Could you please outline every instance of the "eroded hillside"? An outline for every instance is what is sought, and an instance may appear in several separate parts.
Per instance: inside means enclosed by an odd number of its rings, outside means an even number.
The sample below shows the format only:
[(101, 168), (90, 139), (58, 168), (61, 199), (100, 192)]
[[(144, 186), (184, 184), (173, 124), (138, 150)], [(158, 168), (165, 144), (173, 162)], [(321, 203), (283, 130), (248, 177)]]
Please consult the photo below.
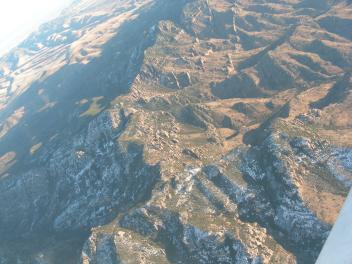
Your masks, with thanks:
[(314, 263), (352, 183), (352, 41), (352, 5), (350, 1), (272, 0), (133, 0), (129, 1), (78, 0), (55, 20), (45, 25), (0, 61), (0, 264), (45, 263), (89, 264), (134, 263)]

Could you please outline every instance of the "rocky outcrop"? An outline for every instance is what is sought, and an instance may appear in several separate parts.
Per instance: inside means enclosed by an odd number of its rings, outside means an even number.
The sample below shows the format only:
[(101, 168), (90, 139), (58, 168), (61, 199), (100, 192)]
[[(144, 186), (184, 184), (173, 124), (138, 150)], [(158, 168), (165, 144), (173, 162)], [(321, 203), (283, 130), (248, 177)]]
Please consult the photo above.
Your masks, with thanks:
[[(186, 4), (181, 17), (181, 23), (190, 34), (202, 38), (209, 38), (213, 37), (220, 38), (225, 38), (232, 34), (236, 33), (235, 17), (236, 15), (234, 8), (227, 10), (222, 12), (214, 9), (212, 7), (207, 0), (193, 0)], [(194, 14), (198, 14), (195, 17)]]
[(49, 149), (42, 158), (44, 165), (26, 173), (2, 180), (0, 186), (1, 193), (0, 232), (2, 238), (26, 236), (44, 229), (60, 232), (87, 230), (92, 227), (106, 223), (114, 218), (120, 210), (124, 210), (148, 197), (154, 185), (159, 179), (159, 167), (145, 164), (143, 160), (143, 147), (135, 144), (129, 144), (125, 150), (116, 141), (129, 119), (118, 108), (103, 113), (89, 124), (87, 130), (69, 140), (57, 149)]
[(115, 242), (115, 239), (113, 235), (103, 234), (93, 234), (84, 245), (80, 262), (82, 264), (120, 264), (122, 263), (119, 258)]
[(296, 253), (299, 260), (310, 264), (317, 256), (328, 234), (330, 227), (318, 218), (307, 206), (300, 195), (299, 189), (300, 179), (299, 164), (306, 166), (315, 167), (328, 162), (328, 157), (331, 150), (325, 143), (302, 137), (295, 137), (291, 139), (287, 134), (273, 131), (259, 146), (254, 146), (241, 154), (242, 163), (241, 167), (249, 187), (244, 188), (233, 182), (216, 166), (206, 166), (203, 171), (207, 177), (211, 181), (238, 206), (239, 216), (245, 221), (255, 221), (264, 227), (284, 246)]
[(189, 73), (187, 72), (177, 74), (173, 73), (164, 74), (160, 74), (160, 84), (168, 88), (173, 89), (182, 89), (187, 87), (191, 85), (192, 83), (191, 77)]
[[(213, 14), (211, 9), (207, 0), (193, 0), (186, 4), (181, 16), (181, 24), (185, 27), (186, 31), (195, 36), (204, 37), (208, 37), (213, 34)], [(195, 18), (194, 14), (198, 14)]]
[(327, 162), (328, 167), (331, 173), (341, 182), (347, 187), (350, 188), (352, 187), (352, 149), (350, 148), (334, 148)]
[(179, 215), (168, 210), (151, 207), (146, 207), (137, 209), (126, 215), (121, 219), (120, 224), (122, 227), (133, 230), (144, 236), (150, 237), (155, 241), (162, 244), (165, 248), (167, 254), (172, 263), (195, 263), (199, 264), (216, 263), (229, 263), (257, 264), (261, 263), (260, 258), (250, 256), (241, 242), (233, 238), (232, 234), (222, 234), (222, 238), (216, 235), (205, 232), (191, 225), (184, 224)]

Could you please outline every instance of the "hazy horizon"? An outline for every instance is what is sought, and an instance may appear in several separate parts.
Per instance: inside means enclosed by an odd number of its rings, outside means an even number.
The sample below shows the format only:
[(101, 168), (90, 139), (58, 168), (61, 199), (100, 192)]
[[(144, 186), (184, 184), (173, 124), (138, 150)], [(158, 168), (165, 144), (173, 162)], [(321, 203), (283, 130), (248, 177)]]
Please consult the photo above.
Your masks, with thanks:
[(5, 1), (0, 4), (0, 57), (4, 55), (13, 48), (24, 40), (29, 34), (33, 32), (42, 24), (58, 16), (63, 9), (69, 5), (72, 0), (54, 0), (50, 1), (40, 0), (13, 0), (11, 1)]

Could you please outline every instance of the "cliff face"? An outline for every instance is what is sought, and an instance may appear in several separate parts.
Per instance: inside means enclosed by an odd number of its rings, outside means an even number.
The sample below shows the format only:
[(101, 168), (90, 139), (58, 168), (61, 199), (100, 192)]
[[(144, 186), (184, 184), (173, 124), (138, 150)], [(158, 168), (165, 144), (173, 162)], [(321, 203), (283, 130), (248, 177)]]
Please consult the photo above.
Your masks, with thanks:
[(124, 150), (116, 143), (119, 133), (128, 122), (128, 118), (119, 111), (115, 109), (104, 112), (96, 119), (90, 122), (86, 131), (64, 142), (56, 149), (49, 149), (44, 156), (40, 157), (43, 167), (35, 168), (13, 178), (9, 177), (3, 180), (1, 187), (2, 196), (1, 207), (1, 232), (3, 236), (12, 238), (30, 234), (44, 228), (52, 229), (59, 232), (81, 230), (85, 230), (103, 223), (115, 217), (118, 210), (125, 210), (131, 206), (140, 202), (149, 196), (152, 188), (160, 177), (158, 166), (151, 166), (144, 163), (142, 147), (131, 143)]
[(10, 53), (0, 59), (0, 263), (70, 263), (74, 264), (139, 263), (314, 263), (352, 183), (351, 77), (352, 47), (349, 29), (352, 19), (352, 7), (350, 1), (230, 1), (226, 0), (158, 1), (147, 0), (127, 1), (77, 0), (55, 20), (44, 25)]

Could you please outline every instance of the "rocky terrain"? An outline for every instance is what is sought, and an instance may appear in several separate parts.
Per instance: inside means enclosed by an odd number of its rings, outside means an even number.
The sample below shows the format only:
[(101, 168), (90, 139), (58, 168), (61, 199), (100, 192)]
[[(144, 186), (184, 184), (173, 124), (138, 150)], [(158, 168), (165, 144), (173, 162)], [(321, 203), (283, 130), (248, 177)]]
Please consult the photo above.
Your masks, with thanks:
[(16, 48), (0, 59), (0, 264), (35, 264), (224, 263), (258, 264), (263, 263), (311, 264), (315, 262), (352, 184), (352, 3), (348, 0), (118, 0), (77, 0), (56, 19), (44, 25)]

